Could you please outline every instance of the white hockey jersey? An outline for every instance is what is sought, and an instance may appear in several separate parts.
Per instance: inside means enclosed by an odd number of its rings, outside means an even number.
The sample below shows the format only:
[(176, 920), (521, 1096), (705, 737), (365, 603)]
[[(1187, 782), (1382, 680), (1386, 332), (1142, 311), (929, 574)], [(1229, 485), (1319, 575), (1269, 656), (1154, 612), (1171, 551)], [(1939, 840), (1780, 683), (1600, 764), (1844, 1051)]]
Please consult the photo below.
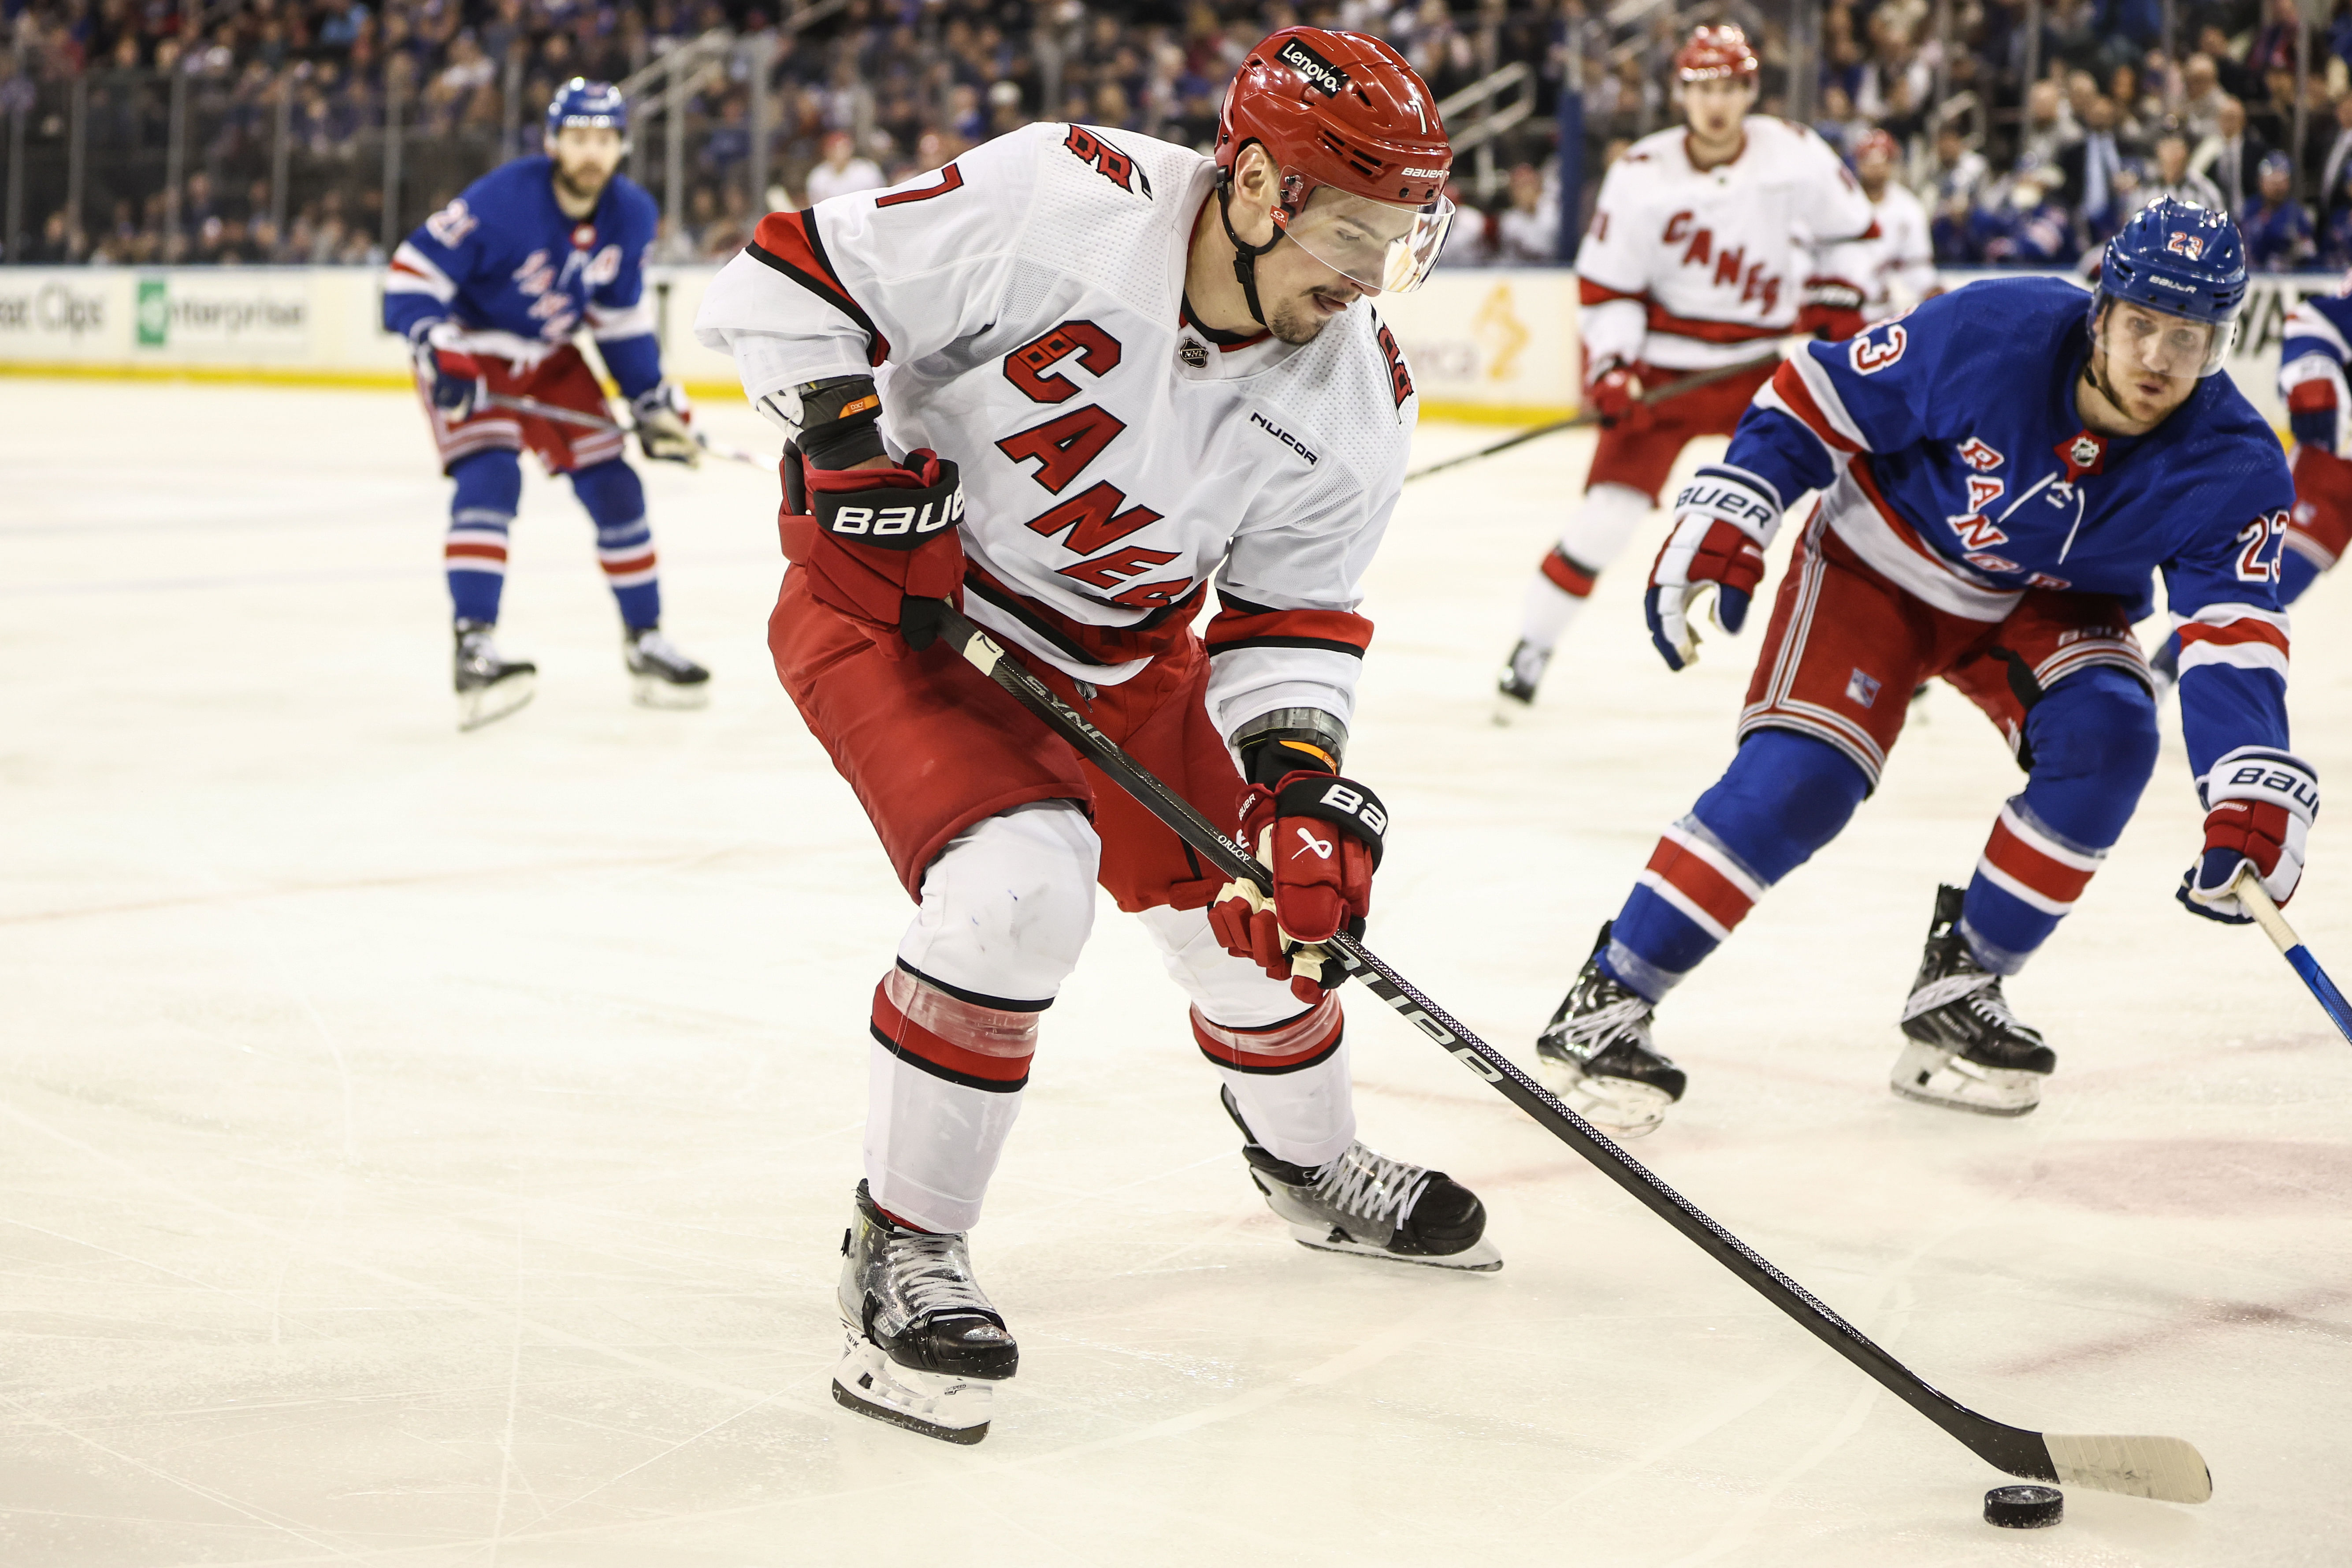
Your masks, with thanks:
[(1913, 192), (1890, 179), (1880, 199), (1872, 205), (1877, 229), (1877, 237), (1854, 242), (1855, 259), (1849, 262), (1842, 252), (1832, 259), (1832, 268), (1862, 286), (1864, 319), (1873, 323), (1903, 315), (1938, 288), (1929, 219), (1924, 205)]
[(1755, 357), (1754, 342), (1790, 333), (1807, 290), (1832, 280), (1815, 268), (1816, 253), (1867, 235), (1873, 224), (1870, 204), (1840, 159), (1812, 130), (1774, 118), (1751, 114), (1744, 122), (1745, 145), (1734, 160), (1702, 172), (1691, 166), (1681, 127), (1655, 133), (1634, 143), (1608, 171), (1577, 261), (1580, 295), (1580, 328), (1589, 368), (1614, 360), (1682, 370), (1705, 369)]
[(1004, 135), (895, 189), (836, 196), (800, 214), (772, 214), (709, 289), (695, 327), (699, 342), (731, 353), (754, 404), (788, 385), (842, 374), (874, 374), (892, 452), (928, 447), (960, 464), (965, 492), (966, 612), (1003, 639), (1078, 679), (1103, 686), (1128, 680), (1191, 624), (1213, 577), (1221, 609), (1205, 633), (1213, 661), (1208, 706), (1223, 734), (1276, 708), (1316, 707), (1348, 720), (1370, 624), (1355, 613), (1360, 583), (1397, 500), (1418, 405), (1402, 353), (1367, 300), (1357, 301), (1302, 347), (1263, 337), (1223, 347), (1183, 319), (1183, 277), (1193, 221), (1215, 184), (1213, 162), (1186, 149), (1130, 133), (1042, 123)]

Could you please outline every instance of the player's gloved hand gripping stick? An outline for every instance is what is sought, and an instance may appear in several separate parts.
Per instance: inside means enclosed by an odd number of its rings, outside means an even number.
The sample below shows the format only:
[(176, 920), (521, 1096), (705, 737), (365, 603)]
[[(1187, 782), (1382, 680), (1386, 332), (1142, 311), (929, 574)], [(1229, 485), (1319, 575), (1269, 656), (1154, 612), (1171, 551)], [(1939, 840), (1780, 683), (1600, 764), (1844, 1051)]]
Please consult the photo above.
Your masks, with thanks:
[(1643, 605), (1652, 640), (1669, 668), (1678, 671), (1696, 659), (1697, 638), (1690, 623), (1690, 609), (1704, 591), (1714, 589), (1713, 619), (1726, 633), (1738, 636), (1766, 568), (1763, 554), (1780, 525), (1783, 502), (1768, 483), (1746, 471), (1723, 464), (1703, 467), (1675, 499), (1674, 525), (1653, 570)]
[[(2047, 1434), (2003, 1425), (1960, 1405), (1927, 1384), (1666, 1184), (1379, 959), (1349, 931), (1341, 928), (1322, 944), (1343, 969), (1520, 1109), (1833, 1350), (1989, 1463), (2011, 1475), (2172, 1501), (2202, 1502), (2211, 1495), (2208, 1468), (2193, 1446), (2174, 1437)], [(1280, 879), (1067, 705), (954, 606), (941, 602), (935, 609), (939, 629), (967, 660), (1038, 717), (1210, 864), (1277, 899)], [(1278, 790), (1274, 813), (1277, 829), (1284, 820)]]

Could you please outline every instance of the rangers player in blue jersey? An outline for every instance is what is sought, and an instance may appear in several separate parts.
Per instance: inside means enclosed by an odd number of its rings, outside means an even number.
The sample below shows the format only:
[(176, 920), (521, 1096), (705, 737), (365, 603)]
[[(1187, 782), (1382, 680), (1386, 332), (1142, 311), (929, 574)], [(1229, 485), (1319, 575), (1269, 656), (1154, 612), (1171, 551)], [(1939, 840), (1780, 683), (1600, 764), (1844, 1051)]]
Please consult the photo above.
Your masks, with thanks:
[(697, 464), (700, 455), (684, 394), (664, 377), (641, 264), (658, 225), (654, 201), (616, 169), (625, 149), (626, 101), (615, 87), (575, 78), (558, 91), (546, 114), (545, 156), (513, 160), (476, 182), (400, 245), (386, 277), (383, 322), (414, 345), (416, 379), (445, 471), (455, 482), (446, 561), (455, 619), (455, 682), (464, 730), (516, 710), (530, 697), (536, 666), (501, 658), (493, 640), (526, 447), (569, 480), (595, 526), (597, 552), (625, 623), (625, 657), (638, 702), (656, 707), (699, 707), (707, 700), (709, 674), (661, 635), (657, 565), (640, 479), (623, 458), (623, 431), (524, 414), (496, 400), (521, 397), (610, 422), (603, 388), (572, 338), (584, 324), (632, 409), (646, 457)]
[(2020, 1115), (2036, 1105), (2054, 1052), (2005, 1005), (2001, 986), (2053, 932), (2119, 836), (2152, 772), (2158, 746), (2150, 675), (2130, 626), (2152, 608), (2152, 573), (2160, 572), (2183, 638), (2179, 686), (2188, 754), (2209, 816), (2179, 897), (2194, 914), (2243, 922), (2234, 887), (2249, 869), (2279, 903), (2294, 892), (2319, 795), (2312, 769), (2289, 751), (2280, 554), (2294, 495), (2277, 440), (2220, 368), (2246, 292), (2242, 244), (2227, 216), (2159, 199), (2110, 241), (2095, 293), (2053, 278), (1978, 281), (1843, 343), (1808, 345), (1758, 395), (1720, 461), (1685, 488), (1647, 594), (1653, 640), (1674, 669), (1694, 659), (1693, 602), (1712, 589), (1717, 625), (1738, 632), (1786, 506), (1809, 489), (1822, 492), (1778, 598), (1727, 772), (1664, 836), (1538, 1045), (1546, 1075), (1595, 1121), (1627, 1134), (1648, 1131), (1684, 1090), (1685, 1075), (1651, 1044), (1652, 1010), (1742, 919), (1758, 898), (1837, 835), (1875, 784), (1917, 683), (1942, 676), (1995, 720), (2027, 778), (2002, 806), (1969, 886), (1939, 889), (1892, 1081), (1905, 1097), (1990, 1114)]

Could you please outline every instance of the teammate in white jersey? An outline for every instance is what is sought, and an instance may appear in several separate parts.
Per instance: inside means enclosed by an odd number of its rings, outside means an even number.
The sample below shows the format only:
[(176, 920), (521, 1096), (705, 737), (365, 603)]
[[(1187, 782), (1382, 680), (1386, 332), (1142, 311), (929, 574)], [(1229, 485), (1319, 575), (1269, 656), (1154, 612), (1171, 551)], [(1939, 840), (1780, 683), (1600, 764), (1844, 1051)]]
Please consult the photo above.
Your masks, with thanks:
[[(1686, 125), (1637, 141), (1608, 171), (1578, 261), (1587, 407), (1602, 420), (1582, 502), (1528, 588), (1518, 640), (1499, 678), (1496, 719), (1507, 724), (1528, 707), (1558, 641), (1592, 593), (1597, 579), (1648, 514), (1683, 447), (1696, 436), (1730, 434), (1756, 391), (1770, 377), (1780, 342), (1801, 332), (1842, 339), (1862, 330), (1860, 285), (1824, 268), (1833, 247), (1872, 233), (1871, 205), (1836, 154), (1810, 128), (1752, 113), (1759, 61), (1738, 27), (1698, 27), (1674, 60)], [(1671, 384), (1688, 375), (1736, 366), (1753, 367), (1676, 396)]]
[[(1425, 85), (1386, 44), (1360, 36), (1293, 27), (1254, 49), (1225, 99), (1214, 159), (1137, 135), (1060, 123), (1013, 132), (904, 185), (770, 216), (708, 293), (697, 336), (732, 353), (750, 397), (790, 433), (782, 532), (792, 561), (769, 631), (780, 678), (864, 805), (918, 910), (872, 1000), (869, 1123), (839, 1298), (848, 1347), (834, 1383), (842, 1404), (937, 1437), (975, 1442), (1018, 1358), (1012, 1334), (973, 1279), (965, 1240), (1020, 1104), (1041, 1020), (1088, 936), (1097, 880), (1156, 940), (1244, 1141), (1245, 1170), (1307, 1246), (1454, 1268), (1498, 1268), (1477, 1198), (1440, 1173), (1381, 1157), (1357, 1142), (1340, 1013), (1318, 942), (1365, 916), (1387, 819), (1371, 790), (1339, 775), (1369, 623), (1357, 614), (1360, 579), (1397, 500), (1417, 405), (1408, 367), (1366, 297), (1418, 284), (1445, 237), (1450, 148)], [(953, 598), (1112, 739), (1212, 816), (1234, 821), (1276, 871), (1274, 898), (1215, 877), (1142, 807), (1084, 773), (1074, 752), (935, 637), (938, 604)], [(1213, 577), (1219, 607), (1204, 638), (1191, 628)]]
[(1871, 204), (1877, 237), (1858, 241), (1831, 257), (1831, 271), (1853, 279), (1863, 289), (1862, 315), (1871, 325), (1903, 315), (1918, 303), (1943, 291), (1935, 265), (1930, 223), (1925, 207), (1915, 194), (1893, 178), (1901, 153), (1894, 136), (1882, 130), (1871, 130), (1856, 143), (1853, 155), (1854, 175)]

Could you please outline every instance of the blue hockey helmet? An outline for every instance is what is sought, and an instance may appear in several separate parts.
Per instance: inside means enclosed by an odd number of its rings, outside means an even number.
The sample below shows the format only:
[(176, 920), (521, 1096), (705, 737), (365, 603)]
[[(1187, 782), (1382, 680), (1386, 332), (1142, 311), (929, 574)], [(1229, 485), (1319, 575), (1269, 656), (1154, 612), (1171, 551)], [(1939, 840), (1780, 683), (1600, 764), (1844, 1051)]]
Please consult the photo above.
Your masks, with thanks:
[(2234, 339), (2248, 289), (2245, 252), (2238, 227), (2225, 214), (2165, 195), (2136, 213), (2106, 245), (2088, 320), (2095, 337), (2101, 313), (2111, 300), (2126, 300), (2157, 311), (2209, 324), (2213, 328), (2199, 375), (2208, 377), (2219, 370)]
[(552, 138), (566, 125), (610, 128), (626, 136), (628, 122), (627, 101), (618, 87), (609, 82), (592, 82), (582, 77), (573, 77), (558, 89), (546, 110), (545, 134)]

